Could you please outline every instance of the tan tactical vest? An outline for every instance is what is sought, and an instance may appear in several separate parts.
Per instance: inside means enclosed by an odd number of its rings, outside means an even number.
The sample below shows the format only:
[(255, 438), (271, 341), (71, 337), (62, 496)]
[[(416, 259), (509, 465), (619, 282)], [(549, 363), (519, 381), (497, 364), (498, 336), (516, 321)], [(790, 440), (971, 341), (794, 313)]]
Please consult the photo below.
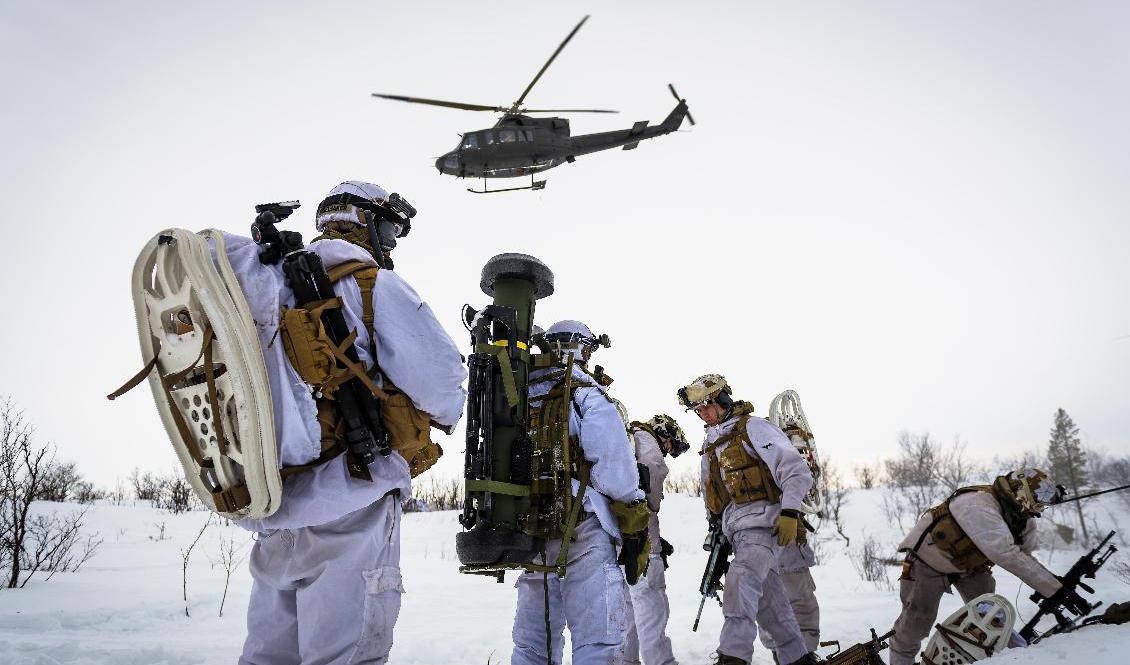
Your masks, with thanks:
[(966, 574), (989, 569), (993, 564), (991, 560), (979, 550), (950, 512), (950, 502), (959, 495), (970, 492), (992, 492), (992, 487), (986, 485), (961, 488), (952, 494), (941, 504), (930, 509), (932, 520), (930, 525), (922, 535), (912, 551), (916, 552), (929, 534), (932, 538), (934, 545), (948, 556), (955, 567)]
[(282, 468), (281, 473), (284, 477), (309, 470), (341, 454), (346, 448), (344, 426), (334, 403), (338, 388), (348, 379), (357, 378), (380, 400), (382, 421), (390, 436), (391, 445), (408, 463), (413, 478), (430, 468), (442, 454), (442, 448), (430, 439), (430, 417), (416, 408), (409, 397), (386, 380), (382, 389), (372, 381), (377, 372), (372, 296), (379, 268), (356, 260), (330, 267), (328, 274), (332, 284), (351, 275), (357, 280), (361, 295), (363, 324), (370, 333), (370, 354), (374, 361), (372, 376), (362, 367), (348, 360), (344, 350), (354, 343), (358, 333), (354, 330), (340, 347), (334, 344), (323, 325), (320, 316), (325, 309), (342, 307), (342, 298), (329, 299), (294, 308), (283, 307), (280, 315), (279, 336), (289, 359), (299, 376), (314, 388), (318, 418), (321, 428), (321, 455), (309, 464)]
[[(728, 434), (724, 435), (705, 448), (702, 453), (708, 456), (708, 477), (706, 483), (706, 504), (710, 512), (719, 514), (732, 502), (742, 504), (758, 501), (780, 502), (781, 492), (764, 460), (755, 454), (750, 454), (746, 448), (747, 443), (752, 447), (746, 427), (751, 415), (747, 413), (741, 417)], [(721, 446), (725, 446), (718, 456), (713, 452)]]

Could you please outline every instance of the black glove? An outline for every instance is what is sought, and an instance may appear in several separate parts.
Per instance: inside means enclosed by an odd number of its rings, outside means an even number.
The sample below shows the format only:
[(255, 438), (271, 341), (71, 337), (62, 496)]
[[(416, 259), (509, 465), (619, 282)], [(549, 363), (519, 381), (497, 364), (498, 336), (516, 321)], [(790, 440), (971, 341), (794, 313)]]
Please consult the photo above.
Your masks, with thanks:
[(1062, 601), (1064, 607), (1077, 616), (1085, 616), (1091, 612), (1093, 608), (1091, 604), (1074, 590), (1065, 589)]
[(720, 513), (716, 513), (710, 512), (707, 518), (708, 524), (708, 528), (713, 529), (718, 525), (721, 520), (722, 516)]
[(674, 552), (674, 548), (669, 542), (662, 538), (660, 538), (661, 550), (660, 554), (664, 565), (664, 570), (669, 569), (668, 558)]
[(650, 541), (646, 530), (631, 534), (621, 534), (622, 544), (617, 563), (624, 567), (625, 577), (629, 585), (635, 585), (646, 573), (649, 565)]

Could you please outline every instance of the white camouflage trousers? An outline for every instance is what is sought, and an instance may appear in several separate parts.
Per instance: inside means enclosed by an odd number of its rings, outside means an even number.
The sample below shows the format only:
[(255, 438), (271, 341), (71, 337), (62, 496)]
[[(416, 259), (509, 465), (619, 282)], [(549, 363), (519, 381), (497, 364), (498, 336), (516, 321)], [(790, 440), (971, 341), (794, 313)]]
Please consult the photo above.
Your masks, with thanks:
[[(633, 619), (628, 588), (622, 572), (616, 562), (616, 552), (611, 538), (601, 527), (598, 519), (590, 517), (576, 527), (576, 541), (570, 545), (566, 577), (562, 580), (552, 573), (548, 573), (548, 600), (554, 665), (562, 664), (564, 628), (569, 627), (573, 665), (624, 665), (626, 636)], [(514, 645), (510, 665), (547, 665), (545, 577), (540, 571), (521, 574), (515, 585), (518, 590), (517, 606), (512, 634)], [(559, 552), (561, 540), (547, 543), (547, 559), (552, 564)]]
[[(820, 610), (815, 594), (815, 583), (809, 568), (802, 568), (798, 570), (783, 570), (779, 571), (785, 590), (804, 639), (807, 651), (816, 651), (819, 645), (820, 630), (819, 626)], [(761, 641), (769, 650), (776, 650), (771, 635), (766, 631), (761, 634)]]
[(670, 607), (666, 592), (665, 571), (661, 555), (651, 556), (646, 576), (638, 581), (636, 585), (629, 587), (634, 617), (634, 630), (630, 630), (628, 655), (642, 661), (643, 665), (677, 665), (672, 650), (672, 642), (665, 634), (670, 612)]
[(790, 663), (803, 657), (808, 651), (777, 569), (778, 565), (779, 547), (769, 528), (751, 528), (735, 532), (731, 538), (734, 554), (726, 576), (723, 594), (723, 609), (724, 621), (717, 652), (751, 662), (759, 625), (771, 636), (781, 663)]
[(239, 665), (324, 665), (383, 664), (387, 662), (403, 591), (399, 565), (401, 508), (399, 495), (389, 495), (370, 505), (327, 524), (290, 530), (286, 529), (260, 534), (250, 556), (250, 570), (254, 581), (248, 609), (248, 633)]

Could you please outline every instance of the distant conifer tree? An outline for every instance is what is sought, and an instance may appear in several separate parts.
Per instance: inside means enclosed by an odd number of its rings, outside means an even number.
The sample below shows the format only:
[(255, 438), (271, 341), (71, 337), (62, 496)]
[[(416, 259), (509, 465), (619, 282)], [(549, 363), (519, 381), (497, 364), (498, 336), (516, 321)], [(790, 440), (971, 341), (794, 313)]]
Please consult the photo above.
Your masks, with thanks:
[[(1060, 408), (1055, 413), (1053, 426), (1050, 432), (1048, 451), (1049, 470), (1056, 482), (1062, 484), (1074, 495), (1082, 494), (1087, 481), (1086, 455), (1081, 445), (1078, 435), (1079, 429), (1064, 409)], [(1089, 542), (1086, 524), (1084, 520), (1082, 501), (1075, 503), (1084, 543)]]

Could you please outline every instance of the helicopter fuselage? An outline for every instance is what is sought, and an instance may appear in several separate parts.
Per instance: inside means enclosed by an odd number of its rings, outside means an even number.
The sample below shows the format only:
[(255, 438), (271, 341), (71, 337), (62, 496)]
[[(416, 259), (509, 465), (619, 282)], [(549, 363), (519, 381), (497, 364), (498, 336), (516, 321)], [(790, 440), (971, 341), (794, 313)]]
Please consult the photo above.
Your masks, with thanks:
[(574, 160), (577, 156), (616, 147), (631, 149), (642, 140), (673, 132), (678, 129), (687, 112), (686, 102), (682, 100), (661, 124), (649, 127), (647, 121), (636, 122), (632, 128), (571, 137), (568, 119), (559, 117), (537, 118), (519, 114), (504, 115), (493, 128), (464, 133), (459, 146), (436, 159), (436, 167), (441, 173), (458, 177), (485, 178), (509, 178), (534, 174)]

